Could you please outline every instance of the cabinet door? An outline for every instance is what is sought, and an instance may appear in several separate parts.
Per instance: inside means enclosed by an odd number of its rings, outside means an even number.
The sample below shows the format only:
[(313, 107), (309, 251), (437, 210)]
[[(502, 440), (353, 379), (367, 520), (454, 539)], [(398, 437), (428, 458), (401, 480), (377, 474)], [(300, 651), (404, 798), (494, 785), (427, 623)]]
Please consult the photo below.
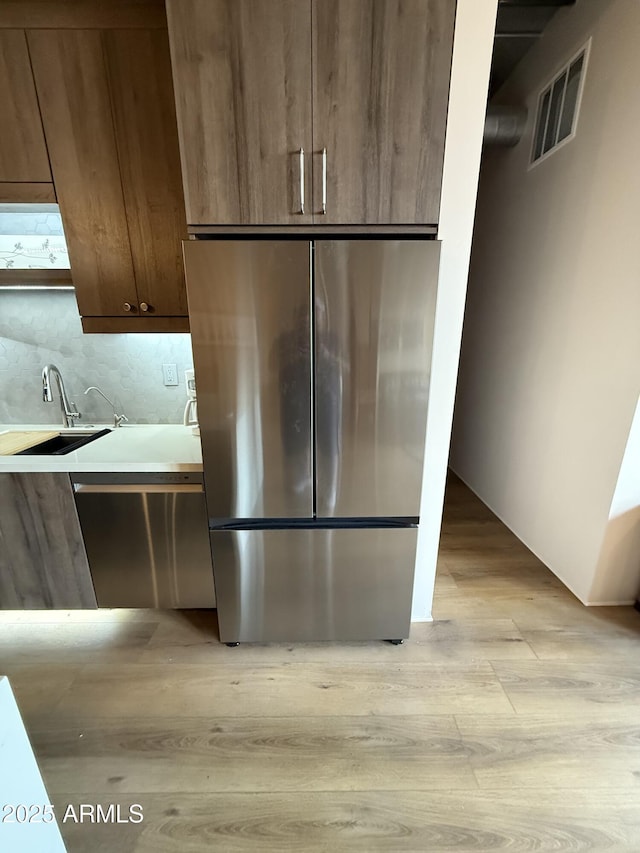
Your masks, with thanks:
[(181, 240), (187, 237), (168, 40), (166, 30), (110, 30), (103, 35), (111, 90), (117, 144), (140, 314), (186, 316), (187, 309), (181, 248)]
[(0, 30), (0, 106), (2, 118), (2, 130), (0, 134), (0, 182), (51, 182), (51, 174), (26, 41), (24, 30)]
[(40, 30), (28, 32), (28, 41), (58, 199), (62, 215), (79, 309), (82, 315), (121, 315), (125, 313), (124, 304), (137, 305), (135, 282), (107, 75), (101, 33), (96, 30)]
[(69, 477), (63, 473), (5, 473), (0, 476), (0, 603), (1, 609), (93, 608), (97, 606)]
[[(455, 7), (453, 0), (313, 0), (314, 213), (322, 212), (322, 199), (326, 195), (326, 213), (314, 221), (329, 224), (436, 224), (438, 219)], [(321, 164), (322, 150), (326, 149), (326, 182)]]
[(167, 6), (188, 224), (197, 225), (234, 224), (307, 224), (312, 221), (310, 198), (311, 158), (311, 3), (294, 0), (168, 0)]

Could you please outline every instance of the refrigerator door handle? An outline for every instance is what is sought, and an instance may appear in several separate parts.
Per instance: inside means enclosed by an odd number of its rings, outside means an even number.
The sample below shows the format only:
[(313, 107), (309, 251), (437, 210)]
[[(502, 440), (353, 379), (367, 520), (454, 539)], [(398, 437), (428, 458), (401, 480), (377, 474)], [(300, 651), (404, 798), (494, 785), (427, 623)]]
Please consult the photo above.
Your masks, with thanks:
[(253, 530), (317, 530), (396, 529), (417, 528), (420, 517), (412, 516), (405, 517), (371, 518), (296, 518), (234, 519), (209, 518), (209, 532), (224, 530), (248, 531)]

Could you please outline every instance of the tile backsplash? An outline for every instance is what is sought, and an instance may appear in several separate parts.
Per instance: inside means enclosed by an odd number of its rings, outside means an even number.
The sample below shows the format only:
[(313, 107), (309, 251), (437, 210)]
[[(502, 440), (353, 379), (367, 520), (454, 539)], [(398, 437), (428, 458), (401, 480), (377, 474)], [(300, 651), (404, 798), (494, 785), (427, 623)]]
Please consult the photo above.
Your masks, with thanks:
[[(54, 386), (54, 403), (42, 402), (42, 367), (49, 362), (55, 364), (62, 374), (69, 399), (75, 402), (83, 417), (79, 423), (108, 423), (112, 417), (112, 410), (101, 397), (93, 392), (86, 396), (82, 393), (88, 386), (96, 385), (115, 403), (117, 411), (125, 414), (131, 423), (181, 423), (186, 399), (184, 371), (193, 364), (189, 334), (131, 334), (83, 335), (74, 294), (69, 290), (22, 291), (0, 290), (0, 423), (58, 423), (61, 419), (57, 390)], [(178, 386), (163, 386), (162, 363), (177, 364)]]

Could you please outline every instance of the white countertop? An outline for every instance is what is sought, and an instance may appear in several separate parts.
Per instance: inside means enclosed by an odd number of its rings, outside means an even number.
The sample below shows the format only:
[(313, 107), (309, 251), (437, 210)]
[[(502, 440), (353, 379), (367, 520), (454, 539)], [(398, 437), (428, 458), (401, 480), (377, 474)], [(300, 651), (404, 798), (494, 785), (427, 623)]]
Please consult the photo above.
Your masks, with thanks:
[[(200, 438), (192, 433), (191, 428), (180, 425), (141, 425), (125, 425), (71, 453), (59, 456), (20, 455), (0, 456), (0, 472), (202, 472), (202, 459)], [(67, 431), (59, 424), (48, 425), (2, 424), (0, 428), (0, 433), (13, 430)], [(103, 428), (110, 425), (96, 425), (96, 428)]]

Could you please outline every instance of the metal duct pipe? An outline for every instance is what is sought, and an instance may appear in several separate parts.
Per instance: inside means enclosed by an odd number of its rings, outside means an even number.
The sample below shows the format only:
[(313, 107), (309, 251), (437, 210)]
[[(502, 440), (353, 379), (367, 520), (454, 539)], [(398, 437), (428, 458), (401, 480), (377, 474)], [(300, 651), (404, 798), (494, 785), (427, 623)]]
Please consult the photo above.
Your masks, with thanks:
[(527, 111), (525, 107), (502, 106), (495, 106), (489, 105), (485, 120), (483, 139), (484, 144), (490, 145), (513, 146), (517, 144), (523, 135), (527, 118)]

